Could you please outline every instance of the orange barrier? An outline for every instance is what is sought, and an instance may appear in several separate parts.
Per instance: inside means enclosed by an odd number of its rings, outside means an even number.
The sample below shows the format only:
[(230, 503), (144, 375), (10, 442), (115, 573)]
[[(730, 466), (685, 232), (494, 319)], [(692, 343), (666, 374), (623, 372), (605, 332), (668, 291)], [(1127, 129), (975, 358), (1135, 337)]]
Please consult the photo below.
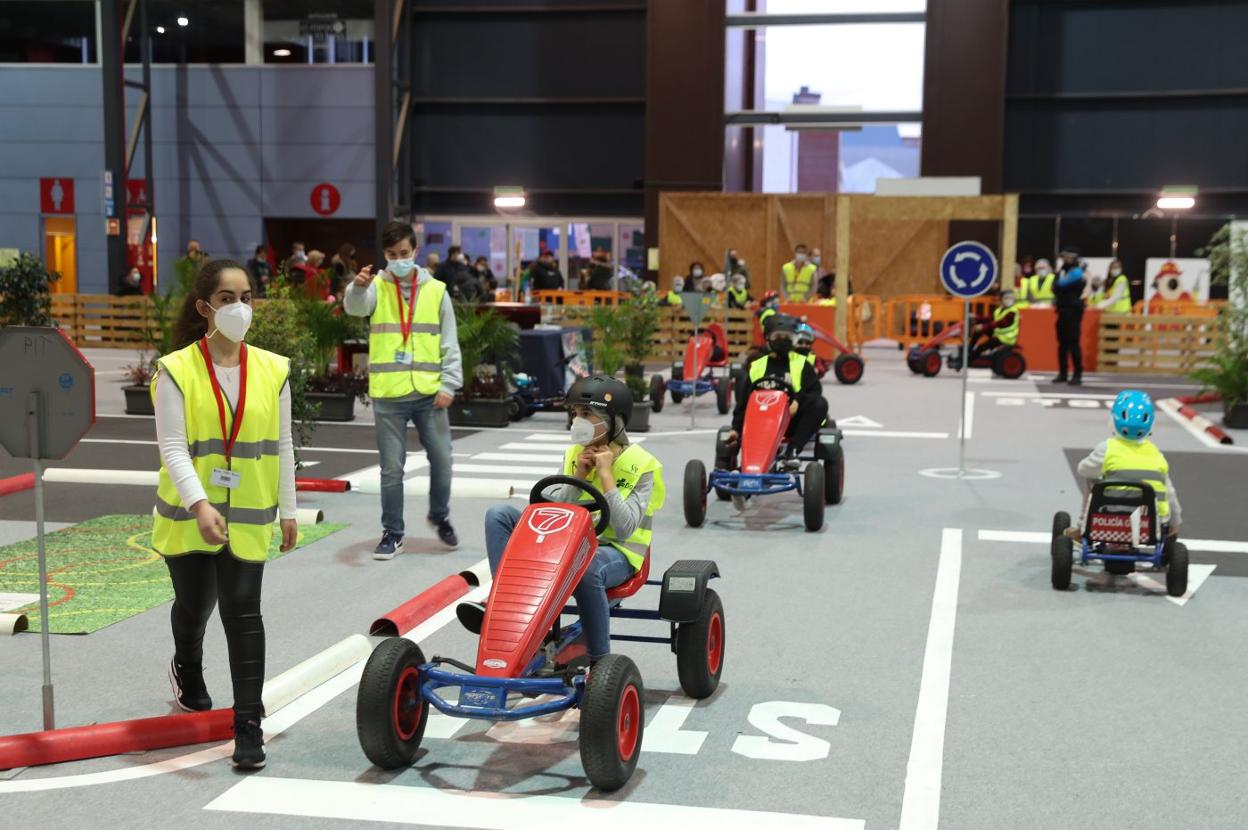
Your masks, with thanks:
[(537, 304), (546, 305), (587, 306), (622, 304), (632, 296), (627, 292), (586, 290), (540, 290), (532, 292), (532, 298)]
[[(926, 342), (949, 326), (962, 322), (964, 314), (963, 301), (943, 294), (918, 294), (899, 296), (889, 299), (885, 305), (884, 316), (876, 331), (878, 337), (895, 340), (903, 348)], [(996, 299), (980, 299), (971, 301), (971, 316), (990, 316), (992, 310), (997, 304)]]
[[(1058, 371), (1056, 324), (1056, 310), (1050, 306), (1033, 306), (1022, 309), (1020, 316), (1020, 328), (1017, 344), (1024, 354), (1030, 372), (1054, 372)], [(1081, 342), (1084, 372), (1097, 371), (1099, 366), (1097, 343), (1102, 313), (1095, 309), (1086, 309), (1083, 315), (1081, 327)]]

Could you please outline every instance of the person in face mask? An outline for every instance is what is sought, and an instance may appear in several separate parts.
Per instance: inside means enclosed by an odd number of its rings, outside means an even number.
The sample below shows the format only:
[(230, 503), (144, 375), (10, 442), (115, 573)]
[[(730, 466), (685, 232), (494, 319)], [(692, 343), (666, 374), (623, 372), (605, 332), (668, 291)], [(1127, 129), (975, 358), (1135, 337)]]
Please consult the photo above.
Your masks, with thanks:
[(699, 262), (693, 262), (689, 267), (689, 272), (687, 277), (683, 282), (685, 287), (684, 290), (695, 291), (701, 290), (702, 282), (704, 275), (704, 266)]
[(684, 289), (685, 280), (683, 276), (678, 275), (673, 278), (672, 287), (663, 297), (661, 301), (661, 305), (672, 306), (678, 306), (682, 304), (681, 295)]
[(811, 362), (803, 355), (794, 350), (798, 324), (797, 319), (785, 314), (774, 314), (766, 322), (767, 353), (753, 360), (746, 369), (742, 392), (738, 397), (732, 420), (732, 429), (725, 442), (731, 446), (738, 442), (750, 396), (756, 388), (768, 388), (767, 378), (782, 378), (791, 386), (790, 411), (792, 416), (786, 436), (787, 444), (784, 459), (785, 468), (797, 468), (796, 454), (808, 443), (825, 421), (828, 413), (828, 402), (822, 396), (821, 383)]
[(172, 336), (177, 349), (159, 359), (152, 383), (161, 464), (151, 545), (166, 560), (175, 595), (170, 617), (175, 651), (167, 671), (177, 706), (186, 711), (206, 711), (213, 707), (202, 669), (202, 642), (213, 607), (218, 607), (227, 639), (234, 706), (234, 766), (250, 771), (265, 764), (262, 728), (265, 637), (261, 611), (262, 576), (272, 540), (274, 520), (280, 518), (281, 552), (292, 550), (297, 540), (294, 455), (288, 358), (243, 343), (252, 320), (252, 284), (242, 263), (215, 259), (202, 267), (181, 309)]
[(370, 318), (369, 351), (369, 393), (374, 408), (381, 473), (382, 537), (373, 553), (374, 560), (391, 560), (402, 548), (405, 531), (404, 467), (406, 459), (407, 424), (414, 423), (430, 464), (430, 492), (427, 519), (444, 548), (457, 548), (458, 538), (449, 520), (452, 446), (447, 410), (463, 383), (462, 361), (450, 292), (445, 284), (434, 279), (429, 270), (416, 267), (416, 236), (410, 224), (394, 221), (384, 225), (380, 242), (386, 262), (386, 270), (375, 276), (371, 264), (361, 269), (344, 293), (343, 304), (346, 314)]
[(1050, 305), (1054, 302), (1056, 277), (1048, 260), (1043, 258), (1036, 261), (1034, 274), (1020, 284), (1025, 288), (1018, 299), (1027, 305), (1036, 304), (1046, 304)]
[(732, 277), (731, 283), (727, 289), (727, 306), (731, 309), (746, 309), (753, 300), (749, 293), (747, 280), (744, 274), (737, 274)]
[[(609, 504), (609, 525), (586, 572), (573, 591), (584, 630), (588, 658), (591, 664), (610, 652), (608, 590), (628, 580), (641, 569), (650, 550), (652, 517), (664, 504), (665, 494), (661, 463), (650, 453), (629, 441), (626, 430), (633, 406), (632, 395), (622, 380), (594, 375), (577, 381), (567, 393), (571, 446), (566, 450), (562, 473), (585, 481), (603, 493)], [(485, 518), (486, 546), (491, 572), (496, 574), (511, 535), (521, 516), (521, 511), (507, 504), (491, 507)], [(456, 614), (467, 629), (480, 634), (486, 606), (476, 603), (460, 603)], [(555, 487), (545, 492), (548, 499), (574, 503), (585, 499), (580, 490), (570, 487)]]
[(1095, 306), (1105, 312), (1113, 314), (1130, 314), (1132, 310), (1132, 301), (1128, 277), (1124, 274), (1120, 260), (1114, 259), (1110, 264), (1108, 269), (1109, 279), (1109, 290), (1107, 295), (1103, 293), (1098, 297), (1094, 291), (1091, 301)]
[(1011, 346), (1017, 343), (1020, 327), (1020, 318), (1015, 292), (1008, 289), (1002, 292), (999, 306), (993, 309), (991, 319), (978, 319), (974, 331), (982, 335), (971, 347), (969, 360), (973, 361), (981, 355), (1003, 346)]
[(808, 247), (803, 243), (799, 243), (795, 248), (793, 259), (782, 266), (782, 290), (785, 302), (794, 303), (807, 302), (814, 286), (817, 266), (808, 260)]
[(131, 267), (114, 293), (115, 296), (135, 296), (142, 295), (142, 275), (137, 267)]

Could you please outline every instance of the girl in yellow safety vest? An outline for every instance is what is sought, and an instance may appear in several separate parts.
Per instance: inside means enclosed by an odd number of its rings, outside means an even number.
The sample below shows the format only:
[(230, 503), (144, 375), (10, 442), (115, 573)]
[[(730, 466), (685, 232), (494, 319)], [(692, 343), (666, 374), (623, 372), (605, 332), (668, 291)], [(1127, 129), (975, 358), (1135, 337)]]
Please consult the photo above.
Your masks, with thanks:
[[(629, 441), (626, 429), (633, 408), (632, 395), (622, 380), (596, 376), (578, 380), (567, 394), (573, 444), (566, 451), (562, 474), (579, 478), (601, 491), (609, 504), (610, 523), (584, 576), (573, 590), (585, 635), (588, 661), (592, 664), (610, 651), (608, 589), (621, 585), (641, 569), (649, 552), (654, 514), (661, 508), (666, 497), (661, 464), (652, 454)], [(496, 505), (487, 512), (485, 522), (486, 547), (492, 574), (498, 571), (509, 539), (522, 514), (512, 505)], [(461, 623), (473, 633), (480, 633), (486, 607), (478, 603), (461, 603), (456, 610)], [(546, 497), (554, 501), (579, 502), (584, 496), (574, 486), (547, 490)]]
[(261, 726), (266, 639), (260, 607), (264, 561), (269, 557), (275, 521), (280, 517), (282, 553), (296, 544), (294, 459), (287, 358), (243, 344), (252, 319), (252, 286), (245, 268), (235, 261), (219, 260), (204, 265), (183, 305), (173, 333), (176, 350), (160, 359), (152, 384), (161, 466), (153, 530), (153, 547), (166, 561), (175, 593), (171, 619), (175, 651), (168, 672), (176, 704), (186, 712), (212, 709), (202, 669), (202, 641), (213, 607), (218, 604), (227, 641), (234, 699), (235, 767), (255, 770), (265, 764)]

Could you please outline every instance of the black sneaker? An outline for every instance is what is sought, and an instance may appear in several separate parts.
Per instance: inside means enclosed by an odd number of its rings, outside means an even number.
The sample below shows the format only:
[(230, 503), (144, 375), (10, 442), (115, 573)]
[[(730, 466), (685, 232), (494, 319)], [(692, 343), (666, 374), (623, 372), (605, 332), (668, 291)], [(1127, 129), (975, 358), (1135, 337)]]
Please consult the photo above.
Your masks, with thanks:
[(397, 552), (403, 549), (403, 534), (393, 532), (388, 530), (383, 532), (383, 536), (373, 552), (373, 559), (383, 561), (393, 559)]
[(461, 602), (456, 607), (456, 615), (462, 626), (473, 634), (480, 634), (483, 624), (486, 608), (484, 604), (475, 602)]
[(1052, 379), (1051, 383), (1057, 384), (1064, 383), (1069, 383), (1068, 378), (1066, 374), (1061, 374)]
[(169, 664), (168, 675), (176, 705), (185, 712), (206, 711), (212, 709), (212, 701), (203, 678), (202, 665), (194, 667), (178, 664), (175, 657)]
[(428, 524), (436, 530), (439, 541), (448, 549), (452, 550), (458, 548), (458, 538), (449, 520), (444, 518), (436, 521), (432, 519), (428, 519)]
[(1069, 384), (1071, 386), (1081, 386), (1082, 382), (1081, 375), (1077, 374), (1070, 379)]
[(255, 770), (263, 768), (266, 762), (266, 758), (263, 743), (263, 731), (258, 720), (236, 718), (234, 723), (235, 737), (235, 745), (232, 761), (234, 768), (242, 770)]

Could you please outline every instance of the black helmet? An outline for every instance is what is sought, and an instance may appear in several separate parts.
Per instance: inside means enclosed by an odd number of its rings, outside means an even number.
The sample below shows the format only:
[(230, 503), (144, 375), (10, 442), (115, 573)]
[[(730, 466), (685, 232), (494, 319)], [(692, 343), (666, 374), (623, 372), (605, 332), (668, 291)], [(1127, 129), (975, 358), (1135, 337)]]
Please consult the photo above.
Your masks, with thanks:
[(787, 332), (790, 337), (794, 337), (797, 331), (798, 319), (790, 315), (777, 313), (768, 318), (765, 324), (765, 334), (768, 339), (775, 333), (780, 332)]
[(615, 417), (621, 417), (626, 428), (630, 419), (633, 407), (632, 395), (625, 383), (613, 377), (596, 375), (578, 379), (572, 386), (566, 396), (565, 405), (570, 413), (574, 406), (586, 406), (597, 413), (603, 415), (609, 430), (614, 438)]

